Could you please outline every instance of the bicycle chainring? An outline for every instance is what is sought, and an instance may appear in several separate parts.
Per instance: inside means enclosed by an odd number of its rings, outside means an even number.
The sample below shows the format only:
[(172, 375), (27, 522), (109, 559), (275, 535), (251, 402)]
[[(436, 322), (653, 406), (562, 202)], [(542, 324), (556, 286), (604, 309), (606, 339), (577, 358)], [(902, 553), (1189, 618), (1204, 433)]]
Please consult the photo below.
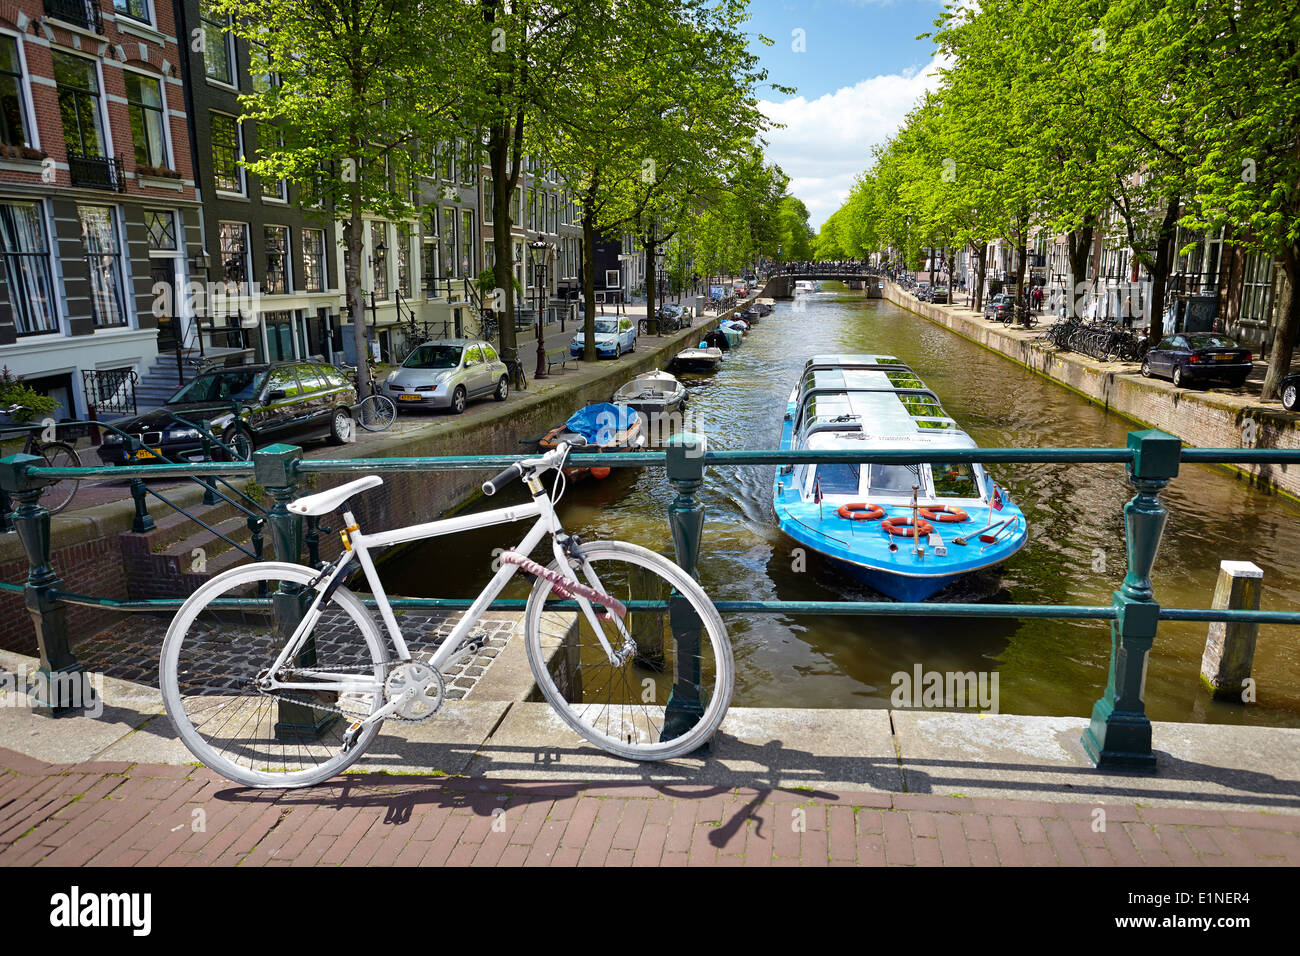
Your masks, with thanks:
[(428, 664), (411, 661), (393, 665), (385, 683), (385, 695), (388, 702), (403, 698), (393, 713), (393, 717), (412, 722), (422, 722), (434, 716), (446, 700), (445, 682), (440, 672)]

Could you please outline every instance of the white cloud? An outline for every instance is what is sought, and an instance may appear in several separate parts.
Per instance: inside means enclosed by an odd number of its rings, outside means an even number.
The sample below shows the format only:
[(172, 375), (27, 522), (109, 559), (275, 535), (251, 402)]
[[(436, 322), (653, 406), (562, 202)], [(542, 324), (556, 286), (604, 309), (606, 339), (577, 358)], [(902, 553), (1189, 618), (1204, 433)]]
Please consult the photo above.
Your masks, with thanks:
[(888, 140), (924, 93), (937, 87), (941, 59), (936, 57), (919, 69), (911, 67), (899, 73), (875, 76), (810, 101), (798, 96), (780, 103), (762, 100), (759, 105), (767, 116), (786, 127), (768, 132), (767, 160), (779, 164), (791, 179), (790, 192), (803, 200), (809, 211), (811, 224), (816, 230), (846, 199), (856, 176), (871, 165), (873, 147)]

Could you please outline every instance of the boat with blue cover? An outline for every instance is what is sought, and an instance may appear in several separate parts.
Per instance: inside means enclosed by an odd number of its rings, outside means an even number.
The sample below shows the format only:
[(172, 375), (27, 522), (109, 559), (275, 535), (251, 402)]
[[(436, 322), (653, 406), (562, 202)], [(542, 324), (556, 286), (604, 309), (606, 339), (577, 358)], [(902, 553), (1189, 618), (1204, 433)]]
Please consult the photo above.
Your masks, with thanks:
[(979, 447), (944, 411), (938, 398), (908, 366), (892, 355), (814, 355), (790, 394), (782, 427), (781, 449), (814, 451), (903, 449), (925, 453), (925, 463), (865, 463), (852, 460), (823, 464), (786, 465), (779, 468), (774, 483), (774, 506), (780, 529), (801, 545), (825, 555), (844, 571), (881, 593), (905, 602), (923, 601), (969, 573), (997, 565), (1015, 554), (1029, 538), (1024, 516), (980, 464), (945, 460), (944, 452)]

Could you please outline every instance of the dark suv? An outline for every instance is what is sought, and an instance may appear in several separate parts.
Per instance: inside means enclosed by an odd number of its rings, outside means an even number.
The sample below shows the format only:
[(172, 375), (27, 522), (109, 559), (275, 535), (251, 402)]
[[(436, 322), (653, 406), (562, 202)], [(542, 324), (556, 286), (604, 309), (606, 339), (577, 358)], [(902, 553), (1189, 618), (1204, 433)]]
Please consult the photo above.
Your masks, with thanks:
[[(196, 379), (177, 391), (163, 406), (127, 420), (113, 423), (117, 429), (139, 439), (144, 447), (138, 451), (135, 463), (149, 463), (152, 458), (176, 461), (199, 461), (205, 459), (202, 439), (196, 425), (207, 419), (209, 431), (230, 450), (215, 449), (216, 457), (248, 459), (254, 449), (268, 443), (326, 438), (340, 444), (351, 440), (354, 430), (351, 408), (356, 402), (356, 390), (350, 378), (330, 365), (308, 362), (213, 367), (200, 373)], [(121, 434), (108, 430), (97, 453), (105, 464), (118, 465), (128, 463), (128, 456)]]

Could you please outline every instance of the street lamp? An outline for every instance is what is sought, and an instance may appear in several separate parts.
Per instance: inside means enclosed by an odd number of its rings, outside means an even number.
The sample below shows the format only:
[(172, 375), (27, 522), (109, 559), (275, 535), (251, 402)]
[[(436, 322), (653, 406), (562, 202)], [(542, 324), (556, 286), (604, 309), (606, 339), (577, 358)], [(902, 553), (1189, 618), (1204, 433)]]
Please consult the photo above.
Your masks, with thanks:
[(537, 364), (534, 379), (547, 378), (543, 322), (543, 315), (546, 291), (546, 275), (549, 256), (554, 247), (548, 242), (540, 237), (528, 244), (533, 258), (535, 273), (534, 279), (537, 302)]
[(662, 312), (666, 293), (666, 278), (664, 270), (666, 261), (666, 251), (661, 247), (656, 250), (654, 258), (655, 260), (656, 278), (657, 298), (658, 309)]

